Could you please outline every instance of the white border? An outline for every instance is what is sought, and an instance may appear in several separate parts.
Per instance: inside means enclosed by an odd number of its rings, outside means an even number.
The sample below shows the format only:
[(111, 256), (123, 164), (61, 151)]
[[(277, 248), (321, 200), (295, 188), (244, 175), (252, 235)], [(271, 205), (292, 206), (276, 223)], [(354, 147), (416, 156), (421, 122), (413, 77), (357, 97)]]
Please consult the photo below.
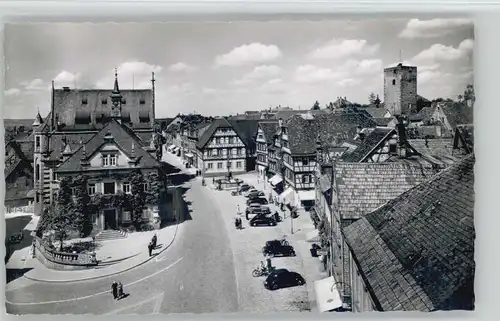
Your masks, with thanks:
[[(289, 1), (231, 1), (227, 0), (211, 1), (163, 1), (159, 0), (131, 1), (109, 0), (105, 1), (81, 0), (33, 1), (0, 1), (0, 18), (2, 22), (56, 21), (93, 22), (113, 21), (118, 22), (142, 22), (182, 20), (203, 21), (267, 20), (282, 19), (313, 20), (332, 18), (339, 18), (339, 14), (361, 14), (375, 18), (374, 13), (388, 17), (407, 17), (430, 13), (434, 16), (444, 16), (452, 14), (469, 14), (475, 18), (474, 79), (477, 99), (475, 109), (476, 188), (476, 288), (476, 313), (446, 313), (424, 314), (403, 313), (365, 314), (284, 314), (261, 316), (257, 318), (338, 319), (355, 318), (377, 319), (382, 318), (421, 319), (449, 318), (453, 320), (465, 318), (487, 320), (500, 319), (500, 313), (496, 313), (499, 286), (498, 233), (500, 212), (498, 186), (499, 178), (500, 118), (500, 0), (471, 2), (446, 0), (436, 1)], [(45, 316), (39, 315), (18, 317), (7, 315), (4, 320), (19, 318), (30, 320), (61, 319), (84, 320), (90, 316)], [(239, 315), (220, 316), (215, 315), (198, 316), (205, 319), (235, 318), (255, 319), (251, 316)], [(0, 167), (0, 204), (3, 204), (4, 195), (3, 158)], [(191, 318), (195, 315), (176, 315), (171, 318)], [(0, 155), (4, 155), (4, 143), (0, 142)], [(138, 318), (133, 316), (121, 316), (120, 320)], [(0, 220), (2, 235), (4, 232), (4, 221)], [(3, 100), (3, 90), (0, 93), (0, 107)], [(5, 284), (5, 275), (2, 269), (1, 278)], [(150, 318), (161, 319), (166, 317), (158, 315)], [(4, 291), (0, 291), (0, 297), (4, 299)], [(0, 84), (3, 89), (3, 78), (0, 77)], [(2, 245), (2, 257), (6, 250)], [(3, 121), (0, 128), (3, 134)], [(4, 52), (0, 46), (0, 55)], [(0, 108), (0, 119), (3, 113)]]

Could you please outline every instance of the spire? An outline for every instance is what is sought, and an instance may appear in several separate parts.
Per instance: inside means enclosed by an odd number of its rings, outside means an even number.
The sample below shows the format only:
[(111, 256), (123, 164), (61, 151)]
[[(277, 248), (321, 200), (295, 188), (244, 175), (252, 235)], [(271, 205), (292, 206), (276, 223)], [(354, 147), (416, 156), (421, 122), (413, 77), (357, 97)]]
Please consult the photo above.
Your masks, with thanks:
[(117, 73), (117, 68), (115, 68), (115, 77), (114, 86), (113, 93), (120, 93), (118, 82)]
[(43, 120), (40, 114), (39, 109), (38, 110), (38, 111), (34, 121), (33, 126), (41, 126), (39, 125), (43, 124)]

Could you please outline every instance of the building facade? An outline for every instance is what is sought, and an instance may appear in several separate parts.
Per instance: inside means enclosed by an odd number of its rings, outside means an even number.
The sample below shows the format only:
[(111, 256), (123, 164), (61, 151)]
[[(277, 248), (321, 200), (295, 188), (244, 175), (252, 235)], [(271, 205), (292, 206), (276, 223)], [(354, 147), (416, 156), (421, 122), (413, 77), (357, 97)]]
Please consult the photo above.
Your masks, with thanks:
[(256, 150), (255, 143), (255, 138), (257, 134), (257, 122), (254, 123), (253, 129), (251, 128), (247, 131), (244, 130), (239, 122), (246, 122), (242, 120), (229, 120), (225, 118), (220, 118), (213, 121), (204, 131), (197, 143), (197, 154), (198, 162), (197, 166), (202, 172), (203, 176), (208, 177), (224, 176), (243, 173), (255, 169), (255, 154)]
[(411, 66), (405, 66), (400, 63), (397, 66), (384, 69), (384, 106), (389, 111), (392, 116), (409, 115), (417, 112), (417, 67)]
[[(154, 140), (156, 134), (154, 128), (155, 113), (154, 94), (154, 73), (152, 80), (152, 90), (120, 90), (118, 83), (118, 75), (115, 73), (115, 81), (113, 90), (86, 90), (65, 88), (61, 89), (52, 89), (51, 111), (45, 120), (34, 126), (34, 162), (35, 214), (41, 214), (47, 208), (54, 204), (59, 185), (59, 180), (63, 177), (76, 177), (82, 174), (90, 178), (88, 189), (90, 194), (98, 193), (115, 196), (119, 191), (126, 193), (128, 187), (123, 179), (133, 171), (146, 175), (152, 172), (160, 173), (160, 163), (156, 160), (157, 155)], [(97, 228), (116, 228), (120, 222), (127, 222), (127, 214), (119, 207), (103, 208), (101, 213), (92, 213)], [(148, 204), (150, 212), (157, 204)]]
[(277, 171), (270, 172), (269, 153), (269, 146), (274, 144), (274, 137), (276, 134), (278, 127), (278, 120), (268, 120), (266, 121), (260, 121), (258, 126), (258, 130), (256, 142), (256, 151), (257, 155), (256, 160), (257, 169), (259, 177), (264, 178), (270, 175), (270, 173), (274, 173)]

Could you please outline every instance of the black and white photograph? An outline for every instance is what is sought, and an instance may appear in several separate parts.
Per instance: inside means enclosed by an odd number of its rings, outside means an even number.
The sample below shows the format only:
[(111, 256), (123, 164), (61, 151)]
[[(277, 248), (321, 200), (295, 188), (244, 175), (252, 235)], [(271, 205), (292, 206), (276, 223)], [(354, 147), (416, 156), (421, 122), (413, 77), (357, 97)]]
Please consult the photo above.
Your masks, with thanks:
[(445, 16), (378, 18), (337, 16), (322, 20), (131, 23), (13, 23), (4, 25), (5, 80), (3, 114), (5, 145), (5, 305), (8, 314), (92, 314), (97, 315), (211, 313), (355, 313), (377, 311), (426, 311), (475, 310), (474, 211), (474, 24), (470, 18)]

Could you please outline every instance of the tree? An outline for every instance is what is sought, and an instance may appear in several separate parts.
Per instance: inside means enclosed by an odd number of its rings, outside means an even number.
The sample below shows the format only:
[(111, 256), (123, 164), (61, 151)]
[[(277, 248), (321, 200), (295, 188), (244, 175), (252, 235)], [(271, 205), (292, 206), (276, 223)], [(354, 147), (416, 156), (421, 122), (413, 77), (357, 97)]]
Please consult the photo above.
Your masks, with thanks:
[(376, 97), (374, 93), (372, 93), (374, 92), (370, 93), (369, 98), (369, 103), (372, 105), (376, 104), (375, 103)]
[(317, 101), (316, 101), (311, 109), (312, 110), (319, 110), (320, 108), (319, 102)]
[(73, 179), (74, 201), (73, 214), (75, 222), (75, 225), (82, 235), (88, 235), (92, 230), (91, 212), (92, 208), (91, 203), (91, 199), (88, 192), (88, 179), (85, 175), (80, 175)]
[(144, 190), (144, 184), (146, 183), (144, 178), (141, 172), (135, 171), (129, 176), (129, 180), (131, 185), (131, 198), (132, 218), (132, 222), (137, 229), (139, 229), (142, 221), (142, 215), (146, 202), (146, 194)]
[(63, 251), (63, 242), (67, 237), (70, 231), (74, 230), (78, 227), (77, 220), (75, 220), (73, 213), (73, 207), (74, 207), (72, 194), (71, 179), (65, 177), (60, 180), (59, 190), (57, 194), (55, 205), (48, 208), (43, 217), (41, 224), (41, 229), (44, 231), (48, 231), (52, 230), (55, 231), (56, 235), (60, 242), (60, 251)]

